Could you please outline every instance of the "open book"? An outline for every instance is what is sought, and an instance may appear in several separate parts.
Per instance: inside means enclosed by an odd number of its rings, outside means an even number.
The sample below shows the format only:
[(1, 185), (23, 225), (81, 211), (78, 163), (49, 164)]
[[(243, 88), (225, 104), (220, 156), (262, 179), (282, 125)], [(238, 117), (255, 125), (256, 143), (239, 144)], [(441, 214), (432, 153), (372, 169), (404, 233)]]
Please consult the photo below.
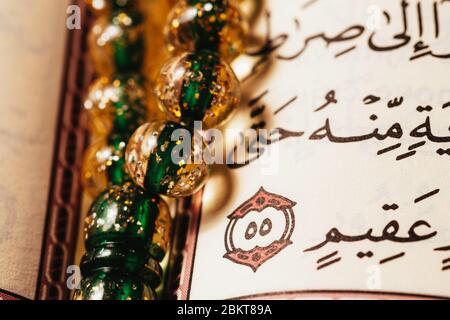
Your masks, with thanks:
[[(202, 192), (179, 203), (174, 225), (174, 238), (167, 271), (166, 296), (185, 299), (280, 298), (450, 298), (450, 56), (450, 2), (442, 0), (340, 0), (244, 0), (250, 22), (250, 48), (232, 64), (242, 83), (243, 102), (235, 117), (223, 128), (226, 164), (213, 165), (211, 177)], [(21, 298), (60, 299), (69, 298), (67, 267), (80, 262), (75, 252), (79, 221), (86, 211), (81, 209), (80, 164), (88, 138), (80, 114), (81, 102), (92, 79), (92, 71), (85, 64), (86, 53), (83, 45), (88, 19), (84, 20), (82, 30), (64, 30), (68, 1), (48, 0), (29, 11), (29, 6), (11, 1), (0, 4), (1, 12), (23, 12), (22, 19), (6, 19), (1, 31), (8, 54), (0, 63), (5, 71), (3, 90), (6, 103), (0, 105), (0, 159), (0, 299)], [(85, 12), (84, 0), (75, 2)], [(68, 44), (64, 63), (64, 42)], [(37, 37), (28, 37), (31, 29)]]
[[(178, 278), (176, 294), (179, 299), (282, 298), (408, 298), (450, 297), (450, 91), (449, 87), (450, 53), (450, 3), (439, 1), (387, 1), (268, 0), (261, 2), (251, 26), (253, 40), (261, 45), (233, 64), (243, 82), (244, 102), (238, 114), (224, 130), (232, 139), (231, 146), (227, 146), (227, 158), (241, 159), (215, 168), (202, 194), (194, 198), (184, 218), (189, 215), (185, 240), (179, 242), (176, 254), (182, 256), (181, 272)], [(255, 142), (227, 129), (244, 130), (250, 128), (265, 128), (272, 131), (253, 148)], [(250, 148), (240, 148), (246, 140)]]

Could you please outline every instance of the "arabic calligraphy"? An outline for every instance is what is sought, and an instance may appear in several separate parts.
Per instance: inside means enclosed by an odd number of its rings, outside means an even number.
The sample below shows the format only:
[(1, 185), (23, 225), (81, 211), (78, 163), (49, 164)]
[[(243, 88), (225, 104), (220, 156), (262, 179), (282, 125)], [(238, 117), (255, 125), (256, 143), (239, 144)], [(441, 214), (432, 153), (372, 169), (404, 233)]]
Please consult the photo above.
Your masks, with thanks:
[[(267, 62), (267, 56), (273, 53), (277, 60), (290, 60), (297, 59), (306, 52), (310, 44), (314, 42), (321, 41), (324, 43), (326, 48), (331, 48), (333, 44), (355, 41), (366, 34), (368, 48), (375, 52), (386, 52), (400, 49), (415, 41), (412, 47), (412, 55), (408, 58), (411, 61), (426, 57), (430, 57), (438, 59), (446, 59), (450, 58), (450, 52), (435, 52), (421, 39), (424, 34), (424, 24), (429, 21), (424, 21), (422, 13), (422, 4), (419, 0), (415, 9), (410, 6), (409, 1), (404, 0), (399, 3), (401, 13), (402, 27), (401, 31), (392, 35), (392, 43), (382, 43), (379, 39), (378, 34), (386, 29), (382, 27), (372, 31), (362, 24), (355, 24), (347, 27), (333, 35), (323, 31), (318, 32), (304, 37), (302, 46), (293, 53), (289, 54), (280, 52), (286, 46), (287, 48), (292, 35), (287, 33), (283, 33), (272, 36), (270, 20), (271, 16), (270, 12), (266, 12), (267, 26), (266, 41), (259, 49), (246, 53), (251, 56), (259, 56), (263, 57), (255, 64), (255, 70), (263, 63)], [(434, 30), (434, 37), (439, 39), (441, 26), (440, 19), (440, 9), (447, 4), (443, 2), (434, 1), (432, 4), (427, 1), (427, 5), (432, 5), (433, 15), (433, 21), (428, 23)], [(415, 34), (418, 38), (414, 39), (410, 27), (409, 21), (413, 15), (416, 15), (419, 29)], [(393, 22), (392, 14), (386, 10), (382, 10), (383, 16), (385, 21), (385, 27), (390, 26)], [(351, 47), (335, 54), (335, 59), (356, 49), (356, 45), (352, 45)], [(298, 18), (294, 18), (295, 25), (299, 26)], [(301, 29), (297, 26), (296, 30)]]
[(400, 229), (398, 221), (392, 219), (385, 227), (380, 235), (373, 235), (373, 230), (371, 227), (366, 233), (359, 235), (346, 235), (340, 232), (337, 228), (333, 228), (327, 233), (324, 241), (314, 246), (304, 250), (304, 252), (308, 252), (317, 250), (323, 247), (330, 242), (336, 243), (345, 242), (356, 242), (366, 240), (373, 242), (387, 241), (394, 242), (403, 243), (416, 242), (426, 240), (436, 236), (437, 231), (434, 231), (427, 234), (420, 235), (416, 233), (416, 229), (423, 226), (431, 229), (431, 225), (427, 222), (423, 220), (417, 221), (409, 228), (407, 237), (397, 235)]
[[(400, 122), (395, 122), (389, 126), (388, 130), (382, 131), (377, 127), (368, 132), (357, 135), (338, 135), (333, 128), (333, 123), (330, 117), (326, 117), (323, 125), (312, 132), (308, 134), (301, 130), (295, 131), (289, 130), (279, 127), (269, 131), (268, 135), (261, 134), (253, 139), (245, 150), (254, 157), (247, 157), (244, 162), (228, 164), (229, 168), (238, 169), (243, 167), (257, 160), (263, 155), (266, 150), (263, 145), (268, 146), (274, 143), (280, 142), (289, 138), (301, 138), (305, 136), (312, 141), (326, 140), (332, 143), (343, 144), (362, 142), (373, 140), (381, 141), (394, 140), (399, 140), (408, 135), (409, 137), (422, 140), (407, 147), (408, 152), (398, 155), (395, 160), (399, 161), (411, 157), (417, 153), (416, 149), (420, 148), (428, 142), (441, 144), (450, 142), (450, 135), (440, 135), (436, 134), (431, 122), (431, 118), (428, 114), (425, 119), (405, 134), (405, 130), (403, 126)], [(324, 102), (318, 107), (314, 109), (314, 113), (320, 112), (332, 104), (338, 104), (337, 95), (336, 90), (331, 90), (324, 96)], [(251, 111), (252, 119), (265, 111), (265, 105), (257, 105), (258, 101), (262, 99), (271, 92), (267, 89), (263, 94), (250, 101), (249, 106), (255, 106)], [(389, 100), (387, 104), (388, 109), (396, 108), (406, 103), (402, 97), (396, 97)], [(275, 115), (289, 107), (294, 107), (294, 103), (298, 100), (298, 97), (294, 97), (283, 103), (281, 107), (276, 108)], [(361, 101), (365, 104), (372, 104), (381, 101), (381, 97), (369, 94)], [(381, 149), (377, 153), (379, 156), (395, 150), (401, 147), (401, 142)], [(436, 153), (441, 156), (450, 155), (450, 149), (437, 148)], [(265, 127), (265, 122), (260, 122), (252, 125), (253, 129), (261, 128)], [(377, 114), (373, 114), (368, 118), (372, 121), (378, 120)], [(230, 158), (236, 151), (239, 145), (235, 145), (229, 156)], [(245, 142), (245, 137), (243, 137), (239, 143)], [(258, 148), (254, 147), (258, 142)]]

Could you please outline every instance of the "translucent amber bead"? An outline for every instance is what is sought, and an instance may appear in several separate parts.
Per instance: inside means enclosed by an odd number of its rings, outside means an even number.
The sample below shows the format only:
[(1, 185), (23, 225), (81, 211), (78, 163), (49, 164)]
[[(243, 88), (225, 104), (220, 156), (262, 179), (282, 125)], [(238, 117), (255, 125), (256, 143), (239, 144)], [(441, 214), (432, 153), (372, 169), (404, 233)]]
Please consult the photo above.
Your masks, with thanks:
[(239, 82), (230, 66), (216, 55), (208, 51), (201, 51), (193, 53), (187, 53), (172, 59), (162, 67), (160, 74), (156, 82), (155, 91), (160, 108), (167, 114), (170, 120), (192, 127), (194, 121), (202, 121), (205, 128), (216, 127), (228, 119), (237, 106), (240, 100), (240, 91)]
[(81, 288), (75, 291), (73, 298), (73, 300), (156, 300), (156, 294), (145, 282), (136, 277), (126, 274), (114, 272), (104, 272), (102, 271), (91, 274), (83, 279), (81, 282)]
[(169, 15), (169, 19), (165, 31), (166, 39), (170, 51), (180, 52), (183, 51), (193, 51), (206, 49), (218, 52), (225, 60), (230, 61), (237, 56), (243, 51), (246, 26), (238, 6), (235, 1), (225, 0), (181, 0), (173, 9)]
[(107, 189), (108, 185), (120, 185), (130, 179), (125, 169), (125, 157), (126, 139), (119, 136), (113, 136), (108, 139), (102, 139), (92, 144), (85, 153), (82, 166), (82, 183), (84, 188), (91, 196), (95, 197), (101, 192)]
[(98, 196), (92, 205), (85, 220), (85, 244), (88, 251), (106, 243), (125, 243), (130, 247), (138, 248), (143, 247), (149, 248), (152, 242), (155, 226), (155, 222), (160, 210), (160, 207), (165, 205), (162, 199), (155, 195), (153, 196), (149, 195), (131, 182), (127, 182), (121, 186), (113, 186)]
[(111, 16), (106, 15), (98, 17), (91, 29), (88, 39), (89, 50), (96, 69), (98, 74), (102, 76), (111, 76), (116, 73), (137, 72), (140, 70), (145, 53), (144, 46), (144, 25), (142, 22), (142, 16), (136, 11), (122, 11), (118, 10)]
[(205, 146), (197, 146), (194, 142), (194, 136), (184, 127), (178, 124), (170, 122), (153, 122), (140, 126), (129, 140), (126, 152), (126, 165), (131, 178), (135, 181), (135, 183), (149, 191), (154, 192), (172, 197), (183, 197), (191, 195), (197, 191), (202, 187), (208, 174), (208, 167), (203, 161), (200, 153)]
[(146, 107), (147, 101), (147, 97), (144, 79), (140, 75), (132, 75), (116, 76), (112, 78), (104, 77), (100, 77), (90, 88), (83, 107), (88, 111), (91, 130), (97, 135), (102, 136), (108, 135), (112, 130), (114, 134), (130, 135), (139, 125), (145, 122), (147, 115), (147, 111)]

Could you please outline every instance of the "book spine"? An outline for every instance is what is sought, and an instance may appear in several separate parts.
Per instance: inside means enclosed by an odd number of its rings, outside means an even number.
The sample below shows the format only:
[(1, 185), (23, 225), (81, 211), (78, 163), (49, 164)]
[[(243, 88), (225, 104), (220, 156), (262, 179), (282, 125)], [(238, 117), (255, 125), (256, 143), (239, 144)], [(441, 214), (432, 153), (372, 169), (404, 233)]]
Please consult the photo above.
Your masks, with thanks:
[(80, 29), (68, 30), (66, 48), (65, 69), (61, 89), (58, 122), (52, 168), (52, 176), (48, 202), (46, 222), (43, 241), (40, 267), (36, 292), (36, 299), (45, 300), (54, 300), (69, 299), (70, 293), (66, 283), (67, 277), (66, 268), (74, 263), (74, 259), (80, 216), (81, 191), (80, 172), (83, 153), (86, 147), (88, 138), (86, 126), (82, 113), (82, 98), (93, 78), (94, 72), (86, 60), (86, 31), (92, 19), (83, 0), (76, 0), (72, 2), (81, 9), (81, 20), (83, 25)]

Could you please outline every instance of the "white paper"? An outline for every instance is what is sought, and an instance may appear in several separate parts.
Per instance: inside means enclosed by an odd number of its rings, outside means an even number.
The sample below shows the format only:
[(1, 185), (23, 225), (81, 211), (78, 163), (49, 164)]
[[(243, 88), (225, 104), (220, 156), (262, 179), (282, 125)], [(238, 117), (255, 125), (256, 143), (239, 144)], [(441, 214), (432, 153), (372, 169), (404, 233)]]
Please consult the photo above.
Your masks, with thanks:
[[(271, 11), (271, 38), (284, 34), (289, 36), (283, 45), (270, 54), (269, 68), (243, 82), (243, 107), (226, 128), (245, 129), (252, 124), (265, 120), (267, 129), (280, 128), (305, 134), (298, 137), (291, 137), (270, 146), (258, 160), (240, 169), (226, 169), (223, 165), (216, 167), (204, 193), (189, 295), (190, 299), (224, 299), (250, 296), (263, 297), (282, 292), (278, 297), (304, 298), (315, 297), (364, 297), (373, 292), (417, 296), (450, 297), (450, 260), (450, 251), (444, 249), (450, 245), (450, 157), (445, 152), (450, 146), (450, 142), (433, 142), (434, 137), (450, 138), (450, 107), (444, 108), (450, 100), (450, 59), (437, 56), (450, 53), (450, 3), (437, 2), (439, 31), (435, 28), (434, 1), (421, 1), (422, 33), (418, 18), (418, 1), (406, 1), (407, 30), (402, 36), (393, 38), (404, 31), (401, 1), (378, 1), (358, 0), (332, 1), (268, 0), (251, 29), (253, 36), (264, 39), (266, 32), (265, 10)], [(296, 203), (292, 208), (295, 222), (290, 244), (255, 270), (226, 258), (226, 227), (231, 221), (228, 216), (262, 188), (268, 192), (280, 195)], [(260, 212), (253, 211), (236, 221), (232, 239), (236, 248), (249, 250), (256, 246), (263, 247), (280, 238), (285, 228), (286, 220), (282, 211), (268, 208)], [(335, 143), (326, 138), (319, 140), (308, 139), (312, 133), (324, 126), (326, 119), (330, 122), (331, 132), (338, 137), (359, 136), (372, 133), (376, 127), (384, 135), (395, 122), (403, 128), (401, 138), (368, 138), (360, 142)], [(308, 252), (303, 251), (324, 241), (327, 233), (333, 228), (355, 241), (329, 242), (319, 249)], [(410, 132), (424, 122), (429, 116), (433, 137), (412, 137)], [(336, 36), (345, 29), (360, 25), (364, 32), (353, 39), (337, 41)], [(400, 228), (394, 237), (410, 240), (390, 240), (382, 231), (394, 219)], [(244, 56), (233, 64), (239, 73), (257, 59)], [(399, 46), (393, 50), (379, 51), (369, 48), (368, 40), (373, 31), (373, 42), (379, 46)], [(414, 240), (407, 232), (416, 221), (422, 224), (414, 231), (419, 236), (430, 235), (429, 239)], [(245, 239), (244, 234), (251, 221), (257, 224), (257, 234), (250, 240)], [(260, 236), (260, 228), (265, 217), (270, 219), (273, 228), (265, 236)], [(337, 103), (331, 103), (319, 111), (313, 112), (326, 102), (325, 95), (333, 89)], [(251, 118), (249, 113), (262, 105), (266, 107), (260, 116)], [(323, 37), (304, 42), (308, 37), (322, 33), (331, 40), (327, 44)], [(267, 94), (251, 107), (248, 102), (268, 89)], [(378, 151), (399, 143), (400, 148), (378, 155)], [(400, 106), (388, 107), (389, 100), (404, 98)], [(276, 59), (297, 54), (303, 46), (305, 51), (293, 60)], [(435, 194), (415, 203), (416, 198), (438, 189)], [(379, 101), (367, 105), (369, 95), (380, 97)], [(358, 258), (357, 253), (372, 251), (372, 256)], [(295, 96), (295, 101), (275, 114), (278, 109)], [(383, 205), (398, 205), (396, 210), (384, 210)], [(425, 145), (409, 150), (410, 146), (426, 140)], [(427, 51), (433, 52), (418, 58), (410, 58)], [(325, 263), (341, 258), (334, 264)], [(372, 114), (377, 116), (376, 120), (369, 119)], [(336, 251), (335, 256), (323, 258)], [(400, 45), (407, 35), (409, 40)], [(409, 158), (407, 153), (416, 150)], [(432, 107), (429, 112), (422, 108)]]

